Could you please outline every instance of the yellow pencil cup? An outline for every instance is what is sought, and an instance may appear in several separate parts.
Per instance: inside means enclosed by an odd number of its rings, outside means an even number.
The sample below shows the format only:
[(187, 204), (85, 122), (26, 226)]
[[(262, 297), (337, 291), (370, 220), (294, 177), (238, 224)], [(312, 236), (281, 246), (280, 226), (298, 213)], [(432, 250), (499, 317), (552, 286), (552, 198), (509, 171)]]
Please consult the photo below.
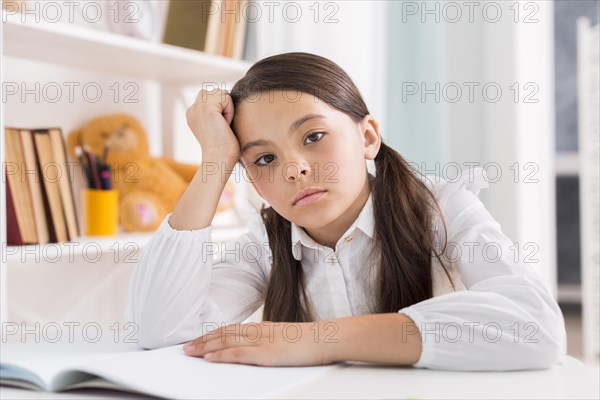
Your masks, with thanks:
[(84, 231), (87, 236), (113, 236), (117, 234), (119, 217), (118, 212), (118, 190), (84, 189), (82, 193), (83, 199), (82, 198), (84, 221)]

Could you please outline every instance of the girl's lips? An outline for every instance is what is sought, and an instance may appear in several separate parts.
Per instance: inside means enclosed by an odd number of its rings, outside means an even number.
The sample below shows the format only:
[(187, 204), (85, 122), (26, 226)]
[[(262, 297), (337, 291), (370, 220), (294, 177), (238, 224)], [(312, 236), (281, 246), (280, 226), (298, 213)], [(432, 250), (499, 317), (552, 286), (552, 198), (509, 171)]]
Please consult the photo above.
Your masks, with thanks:
[(317, 192), (302, 198), (295, 203), (294, 206), (298, 207), (302, 207), (310, 205), (314, 203), (324, 196), (326, 193), (326, 191), (320, 191), (322, 192)]

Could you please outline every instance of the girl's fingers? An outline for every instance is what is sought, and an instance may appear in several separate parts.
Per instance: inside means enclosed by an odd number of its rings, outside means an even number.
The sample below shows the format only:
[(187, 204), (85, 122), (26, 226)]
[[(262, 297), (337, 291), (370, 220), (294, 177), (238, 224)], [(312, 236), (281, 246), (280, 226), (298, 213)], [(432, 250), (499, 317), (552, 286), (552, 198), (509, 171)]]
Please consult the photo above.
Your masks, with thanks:
[(256, 346), (244, 346), (240, 347), (232, 347), (212, 352), (204, 357), (207, 361), (214, 362), (237, 363), (264, 366), (269, 366), (269, 361), (268, 356), (266, 351), (260, 349)]
[(224, 338), (230, 335), (236, 334), (241, 331), (238, 326), (236, 326), (240, 324), (230, 324), (224, 327), (217, 328), (191, 341), (196, 345), (209, 342), (209, 341)]
[(242, 337), (246, 337), (250, 340), (258, 341), (264, 335), (268, 335), (269, 329), (263, 328), (262, 324), (253, 322), (255, 323), (237, 323), (228, 325), (214, 330), (196, 339), (197, 343), (207, 343), (216, 340), (224, 340), (228, 338), (237, 336)]
[(243, 337), (236, 336), (238, 337), (231, 337), (223, 338), (223, 340), (213, 340), (209, 342), (196, 344), (192, 344), (188, 346), (184, 346), (184, 351), (186, 355), (195, 356), (203, 356), (208, 353), (225, 349), (230, 348), (244, 347), (246, 346), (253, 347), (258, 344), (256, 342), (248, 341)]
[[(229, 103), (231, 102), (228, 90), (222, 90), (218, 88), (215, 88), (209, 91), (205, 89), (200, 90), (197, 95), (192, 107), (201, 105), (210, 101), (213, 104), (223, 112)], [(233, 114), (232, 111), (228, 111), (229, 114)], [(229, 108), (233, 108), (232, 106)]]
[(259, 343), (261, 339), (261, 329), (259, 325), (255, 323), (253, 324), (234, 324), (221, 328), (215, 330), (189, 342), (184, 347), (184, 352), (188, 355), (197, 356), (201, 356), (209, 352), (230, 347), (247, 346), (253, 346)]
[(223, 115), (228, 124), (231, 125), (234, 115), (234, 110), (232, 98), (227, 93), (226, 97), (226, 101), (225, 106), (223, 111)]
[(219, 93), (221, 89), (215, 88), (210, 90), (203, 89), (199, 91), (196, 97), (195, 102), (198, 103), (203, 102), (206, 100), (206, 96), (209, 95), (214, 95)]

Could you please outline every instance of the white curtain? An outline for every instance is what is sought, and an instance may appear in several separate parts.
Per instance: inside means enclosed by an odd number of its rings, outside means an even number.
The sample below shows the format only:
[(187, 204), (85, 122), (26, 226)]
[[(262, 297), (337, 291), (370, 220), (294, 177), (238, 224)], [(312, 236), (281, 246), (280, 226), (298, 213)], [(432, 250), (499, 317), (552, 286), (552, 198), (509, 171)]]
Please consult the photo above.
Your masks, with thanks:
[(480, 197), (507, 235), (516, 243), (515, 252), (521, 261), (529, 255), (533, 265), (546, 277), (556, 293), (554, 146), (553, 2), (430, 2), (394, 1), (388, 3), (389, 53), (387, 110), (389, 139), (396, 149), (421, 168), (421, 172), (453, 179), (456, 175), (456, 165), (466, 169), (476, 165), (485, 166), (490, 178), (490, 188), (482, 192)]

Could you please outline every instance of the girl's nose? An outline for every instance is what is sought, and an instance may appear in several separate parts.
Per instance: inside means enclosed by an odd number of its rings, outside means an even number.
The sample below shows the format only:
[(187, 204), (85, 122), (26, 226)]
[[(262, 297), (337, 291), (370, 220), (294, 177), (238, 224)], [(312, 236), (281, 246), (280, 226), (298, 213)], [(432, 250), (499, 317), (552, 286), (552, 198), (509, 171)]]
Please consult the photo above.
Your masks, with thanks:
[(284, 175), (289, 182), (294, 182), (298, 180), (301, 175), (308, 176), (310, 175), (311, 171), (310, 167), (307, 162), (290, 162), (285, 165), (284, 171)]

